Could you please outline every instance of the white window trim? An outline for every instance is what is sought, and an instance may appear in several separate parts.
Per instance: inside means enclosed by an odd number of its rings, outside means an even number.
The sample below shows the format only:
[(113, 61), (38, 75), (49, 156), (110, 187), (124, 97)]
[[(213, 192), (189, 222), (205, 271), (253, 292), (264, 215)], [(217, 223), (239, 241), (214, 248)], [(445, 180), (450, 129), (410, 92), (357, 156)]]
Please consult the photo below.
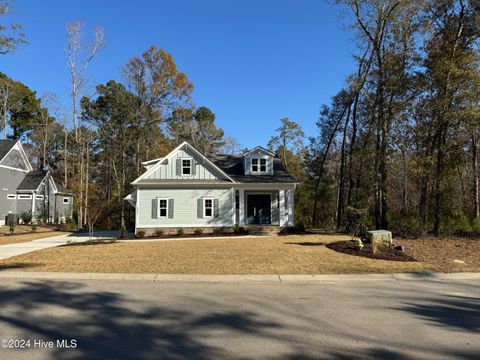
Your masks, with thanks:
[[(62, 204), (66, 204), (64, 205), (70, 204), (70, 198), (68, 197), (63, 197)], [(66, 200), (68, 201), (65, 201)]]
[[(180, 171), (181, 169), (181, 176), (184, 177), (189, 177), (193, 176), (193, 158), (189, 157), (182, 157), (180, 158), (179, 158), (181, 162)], [(183, 160), (187, 160), (190, 162), (190, 166), (188, 166), (190, 169), (190, 174), (184, 174), (183, 171), (184, 168), (183, 164)], [(188, 167), (186, 166), (184, 167), (186, 168)]]
[[(251, 167), (250, 171), (253, 173), (258, 173), (260, 169), (260, 162), (258, 157), (252, 157), (250, 163), (251, 163)], [(257, 170), (253, 170), (253, 165), (254, 167), (253, 161), (256, 160), (257, 162), (256, 167), (257, 165)]]
[(32, 195), (30, 194), (18, 194), (17, 199), (22, 200), (30, 200), (32, 199)]
[[(169, 208), (169, 203), (168, 198), (157, 198), (157, 218), (168, 218)], [(160, 209), (160, 202), (161, 200), (165, 200), (166, 202), (166, 214), (165, 216), (161, 216)]]
[[(251, 166), (250, 168), (250, 172), (256, 174), (267, 174), (268, 172), (268, 164), (269, 158), (265, 157), (253, 156), (250, 161)], [(253, 161), (254, 159), (257, 160), (257, 171), (254, 171), (253, 168)], [(261, 161), (264, 160), (265, 162), (265, 171), (261, 171)]]
[[(213, 218), (214, 216), (214, 199), (212, 198), (203, 198), (203, 218)], [(206, 215), (206, 202), (207, 200), (211, 200), (211, 215), (209, 216)]]
[[(266, 173), (268, 170), (268, 159), (266, 158), (260, 158), (259, 161), (259, 172), (262, 173)], [(262, 164), (262, 160), (265, 161), (265, 170), (263, 171), (261, 170)]]
[(7, 199), (14, 200), (17, 198), (16, 195), (17, 194), (7, 194)]

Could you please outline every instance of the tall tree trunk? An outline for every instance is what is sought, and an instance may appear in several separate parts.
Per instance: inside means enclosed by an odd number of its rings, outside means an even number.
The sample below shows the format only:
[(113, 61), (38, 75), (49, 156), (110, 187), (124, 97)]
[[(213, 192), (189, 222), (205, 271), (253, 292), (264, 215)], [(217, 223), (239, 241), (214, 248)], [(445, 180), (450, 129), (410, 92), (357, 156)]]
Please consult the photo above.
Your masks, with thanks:
[(338, 189), (337, 210), (336, 223), (337, 229), (340, 229), (343, 223), (344, 208), (345, 202), (345, 175), (346, 153), (346, 147), (347, 131), (350, 119), (351, 107), (349, 107), (346, 118), (343, 131), (343, 136), (341, 150), (340, 174), (339, 179)]
[(331, 135), (330, 136), (324, 153), (321, 161), (319, 169), (318, 176), (315, 186), (315, 191), (313, 208), (312, 215), (312, 226), (316, 226), (317, 222), (318, 203), (318, 199), (321, 187), (322, 180), (325, 163), (332, 143), (335, 136), (338, 128), (347, 110), (351, 106), (351, 102), (345, 106), (343, 110), (336, 123)]
[(473, 186), (473, 211), (475, 220), (480, 218), (479, 194), (479, 182), (478, 159), (478, 138), (477, 129), (475, 129), (472, 138), (472, 164)]

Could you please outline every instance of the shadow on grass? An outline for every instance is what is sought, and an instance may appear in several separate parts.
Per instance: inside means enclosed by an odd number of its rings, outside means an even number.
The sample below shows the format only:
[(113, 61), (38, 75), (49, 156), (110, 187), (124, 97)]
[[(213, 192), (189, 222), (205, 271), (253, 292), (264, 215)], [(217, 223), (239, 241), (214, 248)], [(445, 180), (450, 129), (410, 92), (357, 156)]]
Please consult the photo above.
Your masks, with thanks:
[(323, 246), (327, 244), (326, 242), (285, 242), (284, 244), (294, 245), (307, 246)]
[(62, 245), (59, 247), (71, 247), (84, 246), (103, 245), (117, 243), (116, 239), (107, 239), (101, 240), (103, 239), (100, 239), (96, 240), (90, 240), (83, 242), (73, 242)]
[(6, 271), (14, 269), (23, 269), (34, 268), (39, 266), (39, 264), (33, 263), (25, 263), (17, 262), (19, 263), (4, 264), (0, 264), (0, 271)]
[(2, 288), (0, 300), (0, 333), (4, 335), (10, 333), (22, 334), (24, 338), (40, 339), (55, 342), (60, 339), (75, 339), (78, 346), (74, 349), (53, 348), (49, 356), (56, 359), (93, 359), (104, 358), (127, 359), (197, 359), (230, 358), (234, 355), (221, 348), (208, 344), (208, 336), (203, 333), (211, 331), (220, 334), (233, 331), (248, 336), (268, 336), (268, 331), (283, 325), (264, 319), (261, 315), (246, 311), (206, 311), (200, 314), (173, 306), (159, 306), (126, 298), (121, 294), (105, 291), (93, 291), (85, 288), (81, 283), (54, 281), (43, 282), (23, 282), (14, 288)]

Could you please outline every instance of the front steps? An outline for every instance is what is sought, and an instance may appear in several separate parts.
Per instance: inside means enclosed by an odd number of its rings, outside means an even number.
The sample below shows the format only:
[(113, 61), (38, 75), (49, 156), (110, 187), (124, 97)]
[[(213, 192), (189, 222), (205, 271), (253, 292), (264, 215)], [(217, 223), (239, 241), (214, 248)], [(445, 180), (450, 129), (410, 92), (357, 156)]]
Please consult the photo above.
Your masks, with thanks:
[(247, 226), (249, 234), (254, 235), (270, 236), (274, 236), (278, 235), (281, 230), (281, 227), (273, 225), (249, 225)]

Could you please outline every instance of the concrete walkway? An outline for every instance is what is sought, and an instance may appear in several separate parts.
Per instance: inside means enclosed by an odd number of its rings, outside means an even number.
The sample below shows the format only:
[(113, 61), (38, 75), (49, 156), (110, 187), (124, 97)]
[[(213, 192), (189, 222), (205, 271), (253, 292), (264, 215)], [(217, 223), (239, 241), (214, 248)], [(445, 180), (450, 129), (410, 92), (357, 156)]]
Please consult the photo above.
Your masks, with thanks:
[[(38, 239), (28, 242), (17, 243), (2, 245), (0, 245), (0, 260), (6, 259), (11, 257), (28, 253), (39, 250), (64, 245), (70, 243), (78, 243), (90, 240), (89, 233), (75, 233), (73, 234), (66, 234)], [(95, 240), (113, 238), (117, 236), (119, 232), (111, 231), (105, 231), (101, 232), (95, 232), (93, 238)]]
[(125, 273), (80, 273), (58, 272), (44, 272), (0, 271), (0, 279), (18, 279), (31, 280), (35, 279), (54, 280), (118, 280), (156, 282), (197, 282), (220, 283), (257, 283), (261, 282), (266, 283), (289, 283), (293, 282), (326, 283), (369, 281), (425, 281), (468, 280), (480, 280), (480, 273), (409, 273), (387, 274), (350, 274), (328, 275), (290, 275), (286, 274), (262, 275), (215, 275), (187, 274)]

